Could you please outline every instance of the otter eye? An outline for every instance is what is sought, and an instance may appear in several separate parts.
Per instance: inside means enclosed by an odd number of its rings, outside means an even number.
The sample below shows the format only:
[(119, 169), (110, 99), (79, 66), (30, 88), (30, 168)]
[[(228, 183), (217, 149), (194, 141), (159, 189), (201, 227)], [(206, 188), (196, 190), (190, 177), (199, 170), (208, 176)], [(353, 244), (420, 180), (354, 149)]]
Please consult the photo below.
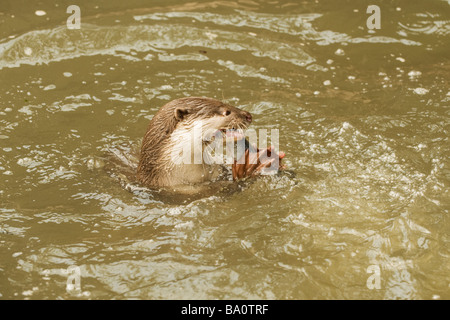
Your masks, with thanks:
[(229, 110), (227, 110), (223, 112), (224, 117), (225, 116), (229, 116), (231, 113), (231, 111)]

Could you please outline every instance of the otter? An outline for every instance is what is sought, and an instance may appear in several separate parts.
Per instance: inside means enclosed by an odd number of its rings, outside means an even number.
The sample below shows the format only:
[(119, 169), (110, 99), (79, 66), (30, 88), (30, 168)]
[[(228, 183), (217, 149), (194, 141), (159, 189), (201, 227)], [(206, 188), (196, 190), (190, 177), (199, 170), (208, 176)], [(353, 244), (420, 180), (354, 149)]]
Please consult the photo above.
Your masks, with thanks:
[[(203, 97), (187, 97), (174, 100), (161, 107), (151, 120), (142, 141), (136, 177), (139, 182), (146, 187), (170, 187), (184, 185), (190, 185), (219, 180), (227, 174), (223, 166), (206, 161), (200, 163), (193, 161), (184, 162), (178, 161), (177, 156), (188, 146), (192, 152), (188, 156), (191, 160), (195, 160), (195, 151), (203, 154), (206, 147), (217, 138), (219, 132), (224, 136), (232, 136), (235, 140), (244, 138), (243, 130), (247, 129), (252, 121), (252, 115), (248, 112), (215, 99)], [(245, 153), (239, 161), (234, 160), (232, 167), (232, 175), (235, 180), (258, 174), (262, 169), (270, 166), (277, 156), (280, 160), (284, 157), (284, 153), (277, 154), (270, 148), (264, 151), (254, 148), (246, 148)], [(202, 135), (195, 137), (195, 128), (201, 128)], [(263, 152), (267, 155), (263, 160), (262, 156)]]

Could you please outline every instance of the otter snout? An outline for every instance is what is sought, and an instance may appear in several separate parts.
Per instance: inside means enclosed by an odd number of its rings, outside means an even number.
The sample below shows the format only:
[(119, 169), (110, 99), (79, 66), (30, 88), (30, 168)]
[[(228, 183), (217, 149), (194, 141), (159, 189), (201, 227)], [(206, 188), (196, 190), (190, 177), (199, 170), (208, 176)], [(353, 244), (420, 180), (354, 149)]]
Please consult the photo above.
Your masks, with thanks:
[(245, 118), (248, 123), (251, 123), (252, 121), (252, 116), (249, 112), (245, 111), (243, 111), (244, 115)]

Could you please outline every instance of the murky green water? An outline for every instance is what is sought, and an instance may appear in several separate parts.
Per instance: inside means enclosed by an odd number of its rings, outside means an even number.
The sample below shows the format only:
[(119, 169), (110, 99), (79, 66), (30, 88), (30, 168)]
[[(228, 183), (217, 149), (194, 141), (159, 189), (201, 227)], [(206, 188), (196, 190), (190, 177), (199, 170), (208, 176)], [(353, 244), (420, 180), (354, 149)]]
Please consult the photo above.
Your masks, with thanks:
[[(67, 5), (48, 0), (38, 2), (3, 0), (0, 8), (0, 299), (106, 298), (177, 299), (450, 299), (450, 195), (449, 140), (450, 6), (448, 1), (376, 1), (381, 9), (381, 29), (369, 33), (366, 26), (368, 1), (197, 1), (76, 1), (81, 9), (81, 30), (66, 29)], [(281, 149), (286, 152), (285, 164), (295, 174), (263, 177), (234, 194), (207, 197), (180, 205), (155, 199), (151, 193), (130, 193), (101, 169), (92, 168), (92, 161), (120, 143), (138, 143), (155, 111), (173, 98), (202, 95), (222, 99), (253, 113), (253, 128), (279, 128)], [(79, 266), (82, 292), (66, 290), (67, 267)], [(36, 15), (35, 10), (44, 10), (46, 15)]]

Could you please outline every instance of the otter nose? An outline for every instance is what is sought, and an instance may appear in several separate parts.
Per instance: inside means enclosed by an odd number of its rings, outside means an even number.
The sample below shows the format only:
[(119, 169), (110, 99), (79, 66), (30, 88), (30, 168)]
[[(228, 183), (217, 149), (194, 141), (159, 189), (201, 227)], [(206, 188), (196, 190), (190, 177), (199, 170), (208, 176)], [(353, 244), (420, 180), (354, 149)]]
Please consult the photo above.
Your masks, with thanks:
[(251, 123), (252, 121), (252, 116), (249, 112), (245, 112), (244, 115), (247, 121), (247, 122)]

